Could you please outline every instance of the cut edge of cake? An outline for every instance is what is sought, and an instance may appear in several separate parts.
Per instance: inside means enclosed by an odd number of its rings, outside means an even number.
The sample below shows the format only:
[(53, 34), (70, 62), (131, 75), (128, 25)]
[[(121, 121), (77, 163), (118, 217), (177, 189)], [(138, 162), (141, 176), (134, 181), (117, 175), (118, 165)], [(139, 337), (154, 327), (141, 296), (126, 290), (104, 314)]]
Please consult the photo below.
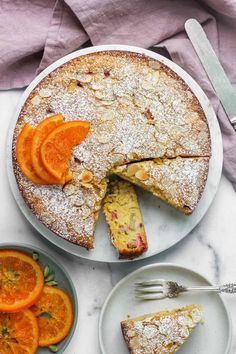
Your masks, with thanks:
[(103, 202), (103, 209), (110, 232), (110, 238), (113, 245), (119, 253), (120, 258), (134, 258), (139, 256), (146, 251), (148, 247), (146, 235), (137, 196), (134, 187), (130, 182), (119, 179), (109, 182), (107, 193)]

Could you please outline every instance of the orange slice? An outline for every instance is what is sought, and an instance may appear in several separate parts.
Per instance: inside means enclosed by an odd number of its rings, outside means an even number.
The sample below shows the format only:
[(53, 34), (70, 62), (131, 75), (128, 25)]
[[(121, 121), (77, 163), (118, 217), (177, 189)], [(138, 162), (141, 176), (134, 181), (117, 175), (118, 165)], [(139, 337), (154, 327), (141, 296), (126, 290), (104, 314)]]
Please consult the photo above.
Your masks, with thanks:
[(57, 343), (64, 339), (68, 334), (72, 326), (73, 320), (73, 310), (71, 301), (69, 297), (65, 292), (58, 288), (46, 286), (45, 285), (42, 296), (36, 304), (32, 307), (32, 311), (33, 311), (37, 318), (39, 329), (39, 346), (43, 347), (52, 345)]
[(0, 313), (0, 354), (32, 354), (36, 353), (38, 346), (39, 331), (36, 317), (29, 309), (19, 313)]
[(16, 155), (17, 161), (21, 170), (25, 177), (26, 177), (31, 181), (36, 184), (45, 184), (45, 181), (39, 177), (38, 177), (33, 168), (31, 156), (32, 142), (35, 130), (27, 123), (22, 130), (18, 137), (16, 145)]
[(65, 180), (59, 180), (51, 175), (47, 171), (42, 163), (40, 155), (40, 148), (42, 143), (49, 134), (56, 128), (63, 123), (63, 116), (60, 114), (56, 114), (45, 119), (40, 123), (38, 125), (35, 130), (35, 132), (32, 141), (32, 147), (31, 152), (32, 164), (34, 169), (36, 173), (41, 179), (45, 180), (47, 184), (64, 184)]
[(44, 275), (39, 265), (29, 256), (21, 252), (13, 250), (1, 250), (0, 253), (0, 312), (17, 312), (33, 305), (40, 297), (42, 293), (44, 285)]
[(90, 125), (88, 122), (80, 121), (72, 121), (64, 123), (51, 132), (48, 136), (44, 141), (41, 147), (41, 156), (43, 164), (48, 171), (48, 172), (52, 174), (55, 178), (60, 179), (65, 175), (68, 170), (68, 166), (70, 161), (73, 146), (80, 144), (84, 140), (88, 133)]

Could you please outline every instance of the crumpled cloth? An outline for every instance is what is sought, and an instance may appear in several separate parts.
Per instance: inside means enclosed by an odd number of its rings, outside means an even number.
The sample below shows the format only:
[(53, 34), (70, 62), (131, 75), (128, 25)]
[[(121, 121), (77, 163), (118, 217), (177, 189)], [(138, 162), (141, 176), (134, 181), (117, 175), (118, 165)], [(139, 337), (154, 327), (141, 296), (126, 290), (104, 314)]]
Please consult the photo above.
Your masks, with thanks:
[(232, 84), (236, 89), (236, 0), (230, 0), (109, 0), (1, 0), (0, 5), (0, 89), (8, 89), (26, 86), (38, 73), (55, 60), (80, 47), (90, 40), (92, 45), (107, 44), (123, 44), (134, 45), (147, 48), (154, 45), (166, 47), (173, 60), (187, 71), (199, 84), (208, 96), (217, 114), (222, 132), (224, 151), (224, 171), (236, 190), (236, 135), (221, 105), (218, 100), (203, 68), (184, 30), (184, 23), (189, 18), (196, 18), (203, 26)]

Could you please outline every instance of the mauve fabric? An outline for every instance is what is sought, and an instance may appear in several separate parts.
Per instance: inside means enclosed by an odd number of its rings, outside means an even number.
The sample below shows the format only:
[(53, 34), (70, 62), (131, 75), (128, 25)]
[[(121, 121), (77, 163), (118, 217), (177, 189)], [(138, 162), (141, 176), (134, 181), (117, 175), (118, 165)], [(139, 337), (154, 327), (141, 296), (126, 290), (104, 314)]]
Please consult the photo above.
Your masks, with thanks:
[(169, 52), (173, 60), (193, 76), (207, 94), (217, 114), (222, 132), (224, 148), (224, 170), (236, 190), (236, 135), (222, 108), (191, 44), (184, 31), (184, 23), (187, 19), (192, 17), (201, 22), (232, 84), (236, 88), (236, 71), (234, 67), (236, 55), (236, 0), (230, 0), (134, 0), (0, 0), (0, 89), (16, 88), (26, 86), (38, 73), (55, 60), (80, 47), (90, 40), (93, 45), (104, 44), (124, 44), (140, 46), (147, 48), (154, 45), (165, 46)]

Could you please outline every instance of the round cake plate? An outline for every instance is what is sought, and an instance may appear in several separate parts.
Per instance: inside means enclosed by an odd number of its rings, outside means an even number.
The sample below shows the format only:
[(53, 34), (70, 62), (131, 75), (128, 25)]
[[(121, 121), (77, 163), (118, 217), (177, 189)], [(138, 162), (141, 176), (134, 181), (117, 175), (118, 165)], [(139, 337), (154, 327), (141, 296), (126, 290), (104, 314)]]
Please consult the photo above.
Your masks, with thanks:
[(207, 354), (211, 353), (218, 354), (229, 354), (231, 345), (232, 329), (231, 320), (223, 299), (220, 295), (213, 293), (186, 293), (181, 295), (177, 298), (152, 301), (144, 301), (136, 300), (134, 296), (134, 283), (143, 280), (157, 279), (158, 278), (176, 281), (182, 284), (201, 286), (212, 285), (206, 278), (194, 271), (178, 265), (167, 263), (153, 264), (142, 267), (125, 277), (115, 286), (108, 296), (102, 308), (99, 323), (99, 341), (102, 354), (128, 354), (129, 352), (124, 341), (120, 326), (120, 322), (127, 319), (128, 317), (133, 318), (149, 313), (170, 309), (180, 308), (192, 304), (198, 304), (203, 308), (204, 325), (199, 324), (190, 336), (178, 353), (184, 354), (195, 353)]
[[(69, 274), (68, 273), (61, 264), (59, 264), (57, 260), (49, 254), (39, 248), (35, 247), (31, 245), (19, 243), (2, 243), (0, 246), (0, 250), (9, 249), (23, 252), (29, 255), (33, 255), (33, 252), (37, 252), (39, 256), (39, 264), (43, 267), (47, 264), (52, 272), (53, 271), (55, 275), (55, 279), (58, 283), (58, 287), (66, 291), (69, 295), (71, 299), (73, 305), (74, 315), (74, 319), (72, 327), (67, 337), (57, 345), (58, 349), (57, 354), (61, 354), (65, 351), (69, 344), (74, 334), (77, 325), (78, 319), (78, 303), (77, 294), (74, 286)], [(46, 347), (44, 348), (38, 348), (37, 354), (49, 354), (50, 350)]]
[(111, 244), (109, 239), (107, 226), (101, 212), (101, 214), (96, 228), (94, 249), (88, 251), (57, 236), (40, 222), (26, 205), (18, 189), (13, 171), (12, 160), (12, 142), (14, 129), (20, 112), (27, 98), (38, 83), (51, 72), (71, 59), (91, 53), (118, 50), (144, 54), (149, 57), (160, 61), (178, 74), (188, 85), (198, 99), (203, 109), (208, 121), (210, 132), (212, 147), (212, 156), (210, 160), (208, 178), (203, 195), (197, 207), (191, 216), (186, 216), (159, 200), (150, 193), (138, 190), (139, 199), (148, 238), (149, 250), (140, 257), (133, 260), (141, 260), (157, 254), (168, 249), (184, 238), (200, 221), (207, 211), (216, 193), (221, 176), (223, 157), (221, 133), (215, 113), (208, 99), (202, 90), (192, 77), (177, 65), (166, 58), (160, 55), (145, 49), (123, 45), (105, 45), (78, 50), (60, 59), (47, 68), (35, 78), (25, 91), (20, 101), (14, 117), (10, 125), (7, 144), (7, 167), (9, 180), (12, 192), (19, 207), (27, 219), (41, 235), (58, 247), (76, 256), (90, 260), (95, 261), (114, 263), (127, 262), (131, 260), (119, 260), (117, 253)]

